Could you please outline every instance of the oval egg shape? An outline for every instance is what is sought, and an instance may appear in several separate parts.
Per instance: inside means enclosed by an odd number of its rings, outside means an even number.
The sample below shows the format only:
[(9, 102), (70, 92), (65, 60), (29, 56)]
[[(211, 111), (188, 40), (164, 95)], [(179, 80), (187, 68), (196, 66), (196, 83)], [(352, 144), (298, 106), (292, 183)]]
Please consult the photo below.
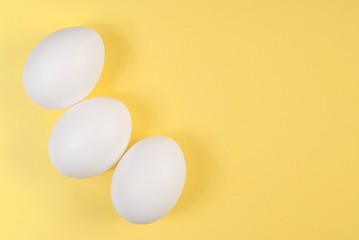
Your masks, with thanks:
[(78, 102), (83, 99), (93, 90), (99, 79), (103, 69), (105, 52), (102, 38), (96, 31), (85, 27), (72, 27), (63, 29), (51, 34), (40, 42), (32, 51), (26, 62), (23, 75), (23, 82), (27, 95), (36, 103), (44, 108), (57, 109), (68, 107)]
[(124, 155), (117, 166), (113, 175), (111, 189), (111, 193), (112, 201), (117, 212), (128, 221), (137, 224), (145, 224), (153, 222), (161, 218), (165, 215), (174, 207), (182, 192), (185, 183), (186, 173), (186, 168), (185, 159), (181, 149), (177, 143), (170, 138), (162, 136), (156, 136), (143, 139), (130, 148)]
[(97, 175), (111, 168), (120, 158), (126, 149), (130, 139), (132, 126), (130, 114), (125, 105), (119, 101), (111, 98), (99, 97), (83, 101), (69, 109), (59, 120), (56, 124), (51, 134), (49, 142), (49, 151), (50, 159), (55, 168), (64, 175), (76, 178), (84, 178)]

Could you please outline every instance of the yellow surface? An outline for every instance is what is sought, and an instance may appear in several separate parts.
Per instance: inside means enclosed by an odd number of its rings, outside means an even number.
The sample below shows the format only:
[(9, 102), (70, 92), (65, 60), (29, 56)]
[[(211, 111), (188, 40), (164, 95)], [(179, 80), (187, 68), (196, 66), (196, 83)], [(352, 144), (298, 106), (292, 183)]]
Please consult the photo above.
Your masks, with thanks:
[[(235, 1), (184, 0), (176, 1), (119, 1), (115, 0), (63, 1), (0, 1), (0, 134), (0, 239), (179, 239), (348, 240), (359, 239), (359, 1)], [(144, 137), (163, 134), (174, 138), (182, 147), (187, 159), (188, 175), (184, 193), (175, 209), (163, 219), (150, 225), (136, 225), (128, 223), (118, 216), (112, 207), (109, 188), (113, 170), (91, 179), (77, 180), (61, 176), (51, 165), (47, 153), (47, 141), (52, 128), (64, 111), (45, 110), (32, 103), (25, 94), (22, 84), (22, 74), (24, 63), (32, 48), (44, 37), (55, 30), (74, 25), (92, 26), (103, 36), (106, 47), (106, 63), (100, 82), (91, 96), (111, 96), (122, 100), (130, 109), (135, 124), (131, 144)]]

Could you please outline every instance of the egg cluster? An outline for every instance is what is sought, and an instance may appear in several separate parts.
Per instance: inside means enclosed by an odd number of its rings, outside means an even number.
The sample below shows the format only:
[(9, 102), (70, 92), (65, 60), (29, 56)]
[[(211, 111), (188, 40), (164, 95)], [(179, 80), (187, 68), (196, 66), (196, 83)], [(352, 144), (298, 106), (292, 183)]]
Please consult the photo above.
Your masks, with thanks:
[(130, 113), (125, 105), (121, 101), (106, 97), (97, 97), (82, 101), (95, 87), (100, 77), (104, 65), (105, 51), (103, 40), (99, 34), (92, 29), (84, 27), (72, 27), (63, 29), (53, 33), (40, 42), (33, 50), (27, 60), (24, 71), (23, 82), (27, 95), (36, 103), (44, 108), (53, 109), (70, 108), (57, 122), (51, 134), (48, 147), (50, 159), (54, 167), (65, 176), (76, 178), (85, 178), (95, 176), (108, 170), (112, 167), (121, 159), (114, 172), (111, 185), (111, 196), (114, 207), (118, 213), (128, 221), (139, 224), (151, 223), (163, 217), (174, 207), (182, 192), (186, 176), (186, 166), (184, 157), (181, 149), (175, 141), (166, 136), (158, 136), (146, 138), (135, 144), (126, 152), (131, 136), (132, 126)]

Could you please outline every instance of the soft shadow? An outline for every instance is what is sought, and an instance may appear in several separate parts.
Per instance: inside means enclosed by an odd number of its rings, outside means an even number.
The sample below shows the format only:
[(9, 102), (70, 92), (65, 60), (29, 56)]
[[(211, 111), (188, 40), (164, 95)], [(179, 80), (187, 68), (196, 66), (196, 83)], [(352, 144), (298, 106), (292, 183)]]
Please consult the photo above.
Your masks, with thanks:
[(128, 39), (132, 28), (126, 28), (131, 29), (125, 32), (121, 27), (114, 24), (106, 23), (90, 23), (85, 25), (96, 30), (101, 36), (104, 42), (105, 48), (105, 62), (102, 74), (100, 79), (97, 85), (93, 91), (99, 95), (106, 95), (115, 93), (127, 79), (122, 77), (124, 71), (128, 70), (129, 66), (132, 66), (135, 57), (134, 48), (130, 43)]
[(123, 21), (120, 26), (112, 23), (90, 23), (85, 25), (96, 30), (102, 36), (105, 46), (105, 65), (99, 82), (88, 98), (97, 96), (110, 97), (120, 100), (125, 104), (131, 113), (132, 123), (132, 134), (130, 146), (139, 140), (149, 135), (149, 129), (153, 128), (157, 118), (156, 108), (156, 104), (152, 103), (150, 99), (145, 99), (143, 96), (135, 95), (131, 92), (124, 92), (122, 87), (126, 81), (132, 81), (133, 79), (126, 78), (123, 73), (130, 70), (132, 71), (136, 64), (135, 59), (135, 52), (132, 39), (133, 41), (134, 29), (131, 24)]
[(131, 140), (129, 146), (131, 146), (138, 141), (148, 136), (150, 136), (151, 130), (156, 128), (158, 116), (155, 105), (151, 100), (142, 95), (135, 95), (131, 93), (121, 93), (114, 97), (124, 102), (124, 103), (128, 108), (130, 112), (132, 120), (132, 133)]
[[(151, 136), (151, 129), (156, 128), (157, 123), (158, 115), (153, 104), (150, 99), (145, 98), (144, 96), (131, 94), (126, 92), (122, 93), (114, 94), (109, 94), (108, 96), (119, 100), (123, 102), (129, 110), (131, 115), (132, 123), (132, 129), (131, 138), (128, 146), (126, 151), (133, 145), (137, 142), (144, 138)], [(108, 171), (114, 170), (117, 164), (110, 169)]]
[(200, 208), (202, 202), (210, 200), (211, 192), (215, 192), (215, 189), (213, 189), (216, 185), (212, 183), (219, 174), (216, 174), (215, 161), (216, 158), (215, 145), (203, 137), (189, 132), (177, 131), (179, 132), (172, 132), (165, 135), (174, 139), (181, 147), (185, 156), (187, 173), (184, 190), (177, 204), (169, 215), (173, 215)]
[(110, 193), (110, 188), (113, 171), (107, 171), (107, 172), (93, 178), (80, 180), (78, 181), (84, 181), (79, 184), (73, 185), (72, 191), (73, 191), (71, 204), (72, 203), (71, 213), (77, 218), (81, 219), (84, 221), (101, 223), (101, 225), (105, 224), (114, 223), (120, 221), (120, 218), (114, 209), (112, 203)]

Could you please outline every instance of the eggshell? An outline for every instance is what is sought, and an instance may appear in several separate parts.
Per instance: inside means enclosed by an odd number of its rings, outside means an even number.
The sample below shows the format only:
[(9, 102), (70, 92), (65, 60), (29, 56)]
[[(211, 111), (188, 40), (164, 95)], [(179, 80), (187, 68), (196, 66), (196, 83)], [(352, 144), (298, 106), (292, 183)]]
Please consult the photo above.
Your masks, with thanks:
[(95, 31), (89, 28), (83, 27), (73, 27), (63, 29), (51, 34), (40, 42), (33, 50), (27, 60), (23, 75), (23, 83), (26, 91), (29, 97), (40, 106), (51, 109), (58, 109), (68, 107), (78, 102), (87, 96), (93, 89), (97, 83), (101, 75), (104, 63), (104, 44), (99, 34)]
[(49, 151), (50, 159), (55, 168), (64, 175), (76, 178), (82, 178), (94, 176), (106, 171), (114, 165), (122, 155), (127, 147), (131, 136), (131, 119), (130, 114), (125, 105), (119, 101), (111, 98), (99, 97), (86, 100), (74, 106), (64, 114), (56, 124), (51, 134), (49, 142)]
[(184, 186), (186, 174), (186, 166), (184, 156), (178, 144), (173, 140), (167, 137), (161, 136), (151, 137), (141, 140), (128, 150), (122, 158), (116, 168), (112, 180), (111, 191), (112, 201), (117, 212), (128, 221), (133, 223), (142, 224), (150, 223), (159, 219), (165, 215), (174, 207), (182, 192)]

